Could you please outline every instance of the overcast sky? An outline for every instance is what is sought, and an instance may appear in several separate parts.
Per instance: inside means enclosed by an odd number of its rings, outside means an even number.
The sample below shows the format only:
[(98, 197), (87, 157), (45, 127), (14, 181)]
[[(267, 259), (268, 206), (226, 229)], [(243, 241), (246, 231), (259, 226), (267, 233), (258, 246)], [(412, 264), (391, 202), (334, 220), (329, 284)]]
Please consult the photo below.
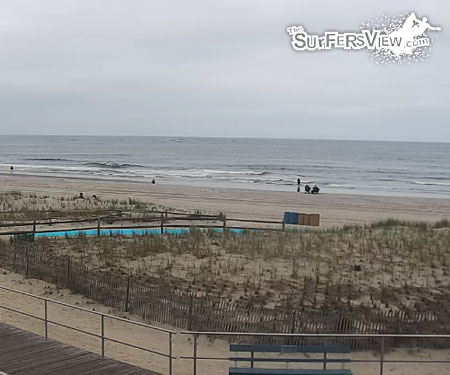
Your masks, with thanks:
[[(450, 41), (450, 2), (446, 0), (382, 0), (372, 1), (350, 0), (258, 0), (196, 1), (176, 0), (0, 0), (0, 134), (71, 134), (219, 136), (437, 141), (450, 142)], [(421, 64), (381, 67), (370, 61), (367, 52), (294, 52), (285, 28), (290, 25), (302, 25), (311, 33), (321, 33), (326, 30), (358, 31), (362, 21), (387, 13), (394, 13), (414, 10), (418, 17), (428, 16), (430, 24), (443, 27), (434, 46), (431, 59)]]

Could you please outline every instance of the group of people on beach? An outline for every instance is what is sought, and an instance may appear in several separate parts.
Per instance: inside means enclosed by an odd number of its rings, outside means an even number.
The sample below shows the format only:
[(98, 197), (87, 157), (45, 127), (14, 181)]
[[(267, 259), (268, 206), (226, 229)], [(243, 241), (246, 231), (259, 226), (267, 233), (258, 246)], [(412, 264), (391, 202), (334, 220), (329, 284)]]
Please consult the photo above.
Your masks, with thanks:
[[(315, 184), (312, 188), (309, 184), (310, 183), (306, 183), (305, 186), (305, 194), (319, 194), (320, 190), (320, 188), (316, 185)], [(297, 192), (300, 192), (301, 188), (301, 180), (299, 177), (297, 180)]]

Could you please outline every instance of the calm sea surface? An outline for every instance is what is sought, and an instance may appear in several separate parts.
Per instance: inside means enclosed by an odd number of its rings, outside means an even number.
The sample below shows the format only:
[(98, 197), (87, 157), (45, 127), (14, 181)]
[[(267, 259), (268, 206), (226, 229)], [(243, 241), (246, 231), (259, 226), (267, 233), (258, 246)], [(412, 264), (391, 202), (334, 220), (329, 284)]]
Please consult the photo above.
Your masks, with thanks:
[(0, 136), (0, 172), (9, 174), (9, 167), (13, 165), (15, 174), (64, 176), (142, 181), (150, 181), (154, 178), (160, 183), (202, 186), (233, 187), (272, 190), (296, 191), (298, 176), (303, 181), (318, 185), (324, 193), (339, 193), (439, 197), (450, 198), (450, 144), (440, 143), (415, 143), (348, 141), (206, 138), (136, 137), (36, 136)]

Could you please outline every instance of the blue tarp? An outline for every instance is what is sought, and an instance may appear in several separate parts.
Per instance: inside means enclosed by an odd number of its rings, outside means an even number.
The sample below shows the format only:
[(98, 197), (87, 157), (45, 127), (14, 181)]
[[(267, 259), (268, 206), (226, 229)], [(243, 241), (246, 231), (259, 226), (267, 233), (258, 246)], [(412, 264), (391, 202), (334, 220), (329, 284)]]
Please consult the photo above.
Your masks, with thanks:
[(284, 223), (287, 224), (298, 224), (299, 222), (300, 214), (296, 212), (285, 212), (284, 215)]
[[(148, 234), (161, 235), (161, 228), (156, 228), (154, 229), (111, 229), (113, 230), (105, 229), (100, 229), (100, 235), (104, 236), (113, 235), (143, 235)], [(96, 229), (92, 230), (88, 230), (82, 231), (77, 230), (69, 231), (59, 231), (43, 233), (36, 233), (34, 237), (54, 237), (75, 236), (84, 235), (88, 236), (92, 236), (97, 235), (97, 230)], [(189, 228), (164, 228), (164, 234), (168, 234), (179, 235), (189, 233)], [(234, 233), (240, 234), (244, 231), (241, 229), (226, 229)], [(224, 230), (220, 228), (217, 228), (213, 231), (220, 232)], [(200, 231), (204, 231), (204, 229), (200, 229)]]

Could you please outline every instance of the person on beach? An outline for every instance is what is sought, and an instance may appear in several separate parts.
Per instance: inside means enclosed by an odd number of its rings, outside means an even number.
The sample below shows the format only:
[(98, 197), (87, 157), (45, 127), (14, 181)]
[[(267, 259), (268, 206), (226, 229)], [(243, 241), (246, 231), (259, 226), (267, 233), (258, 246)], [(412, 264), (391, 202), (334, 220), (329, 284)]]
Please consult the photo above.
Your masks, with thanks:
[(10, 172), (12, 173), (14, 168), (13, 167), (12, 165), (10, 168)]
[(311, 192), (311, 188), (307, 183), (305, 186), (305, 193), (310, 194)]
[(299, 177), (297, 180), (297, 192), (300, 192), (301, 179)]
[(156, 184), (156, 182), (154, 178), (152, 181), (152, 184)]
[(319, 194), (320, 190), (318, 186), (317, 185), (313, 185), (315, 186), (313, 187), (311, 193), (314, 194)]

